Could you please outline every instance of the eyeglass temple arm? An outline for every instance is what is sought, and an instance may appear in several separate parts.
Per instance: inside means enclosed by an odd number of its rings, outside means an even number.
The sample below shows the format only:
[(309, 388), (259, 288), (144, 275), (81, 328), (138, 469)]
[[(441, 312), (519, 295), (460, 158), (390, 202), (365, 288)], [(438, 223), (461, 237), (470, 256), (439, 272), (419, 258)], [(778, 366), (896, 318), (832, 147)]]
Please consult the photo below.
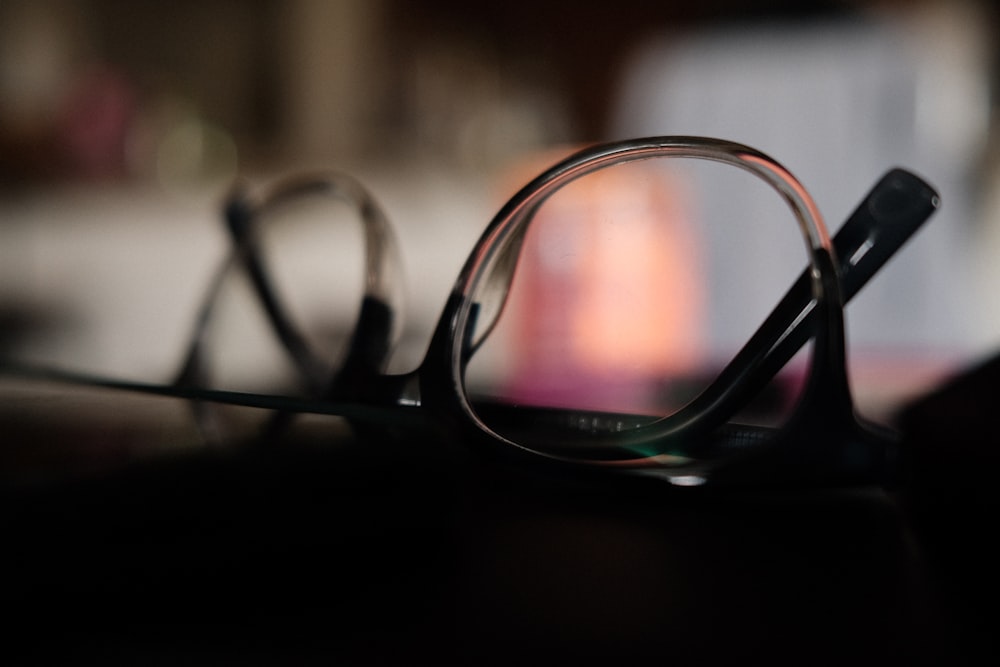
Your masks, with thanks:
[(244, 199), (237, 197), (232, 200), (225, 210), (225, 220), (240, 261), (242, 261), (275, 334), (306, 380), (313, 392), (321, 390), (323, 379), (323, 367), (311, 352), (304, 338), (294, 325), (272, 285), (268, 271), (259, 252), (253, 232), (254, 212)]
[[(365, 296), (362, 302), (356, 329), (345, 356), (344, 365), (337, 377), (350, 369), (361, 369), (363, 375), (370, 375), (384, 364), (398, 328), (398, 318), (392, 293), (393, 282), (400, 269), (395, 239), (384, 215), (371, 196), (359, 183), (343, 175), (336, 174), (320, 178), (304, 179), (286, 184), (256, 206), (240, 188), (232, 194), (224, 210), (224, 219), (233, 247), (232, 261), (243, 265), (271, 326), (282, 346), (306, 381), (312, 395), (327, 394), (331, 389), (331, 376), (328, 368), (314, 353), (288, 313), (274, 288), (255, 239), (256, 218), (264, 208), (310, 193), (325, 193), (343, 198), (357, 207), (363, 227), (366, 253), (365, 274)], [(177, 380), (179, 384), (201, 384), (200, 344), (214, 298), (210, 295), (206, 312), (201, 315), (191, 348)], [(224, 266), (220, 276), (228, 270)]]
[[(227, 201), (224, 211), (224, 221), (232, 243), (233, 253), (230, 261), (243, 265), (275, 334), (295, 365), (303, 375), (312, 391), (318, 391), (322, 386), (322, 372), (304, 339), (292, 323), (292, 319), (286, 314), (281, 302), (274, 290), (256, 246), (253, 231), (256, 210), (241, 189), (236, 189)], [(222, 269), (210, 292), (207, 304), (200, 315), (191, 346), (175, 384), (196, 386), (203, 384), (202, 349), (205, 328), (213, 311), (215, 292), (218, 288), (218, 282), (227, 271), (228, 263)]]
[[(873, 188), (838, 231), (833, 240), (843, 300), (847, 303), (938, 208), (939, 196), (933, 188), (913, 173), (898, 168), (889, 171)], [(674, 417), (685, 419), (689, 416), (698, 421), (724, 422), (732, 409), (762, 389), (810, 338), (813, 301), (811, 277), (807, 268), (800, 276), (759, 328), (707, 389)]]

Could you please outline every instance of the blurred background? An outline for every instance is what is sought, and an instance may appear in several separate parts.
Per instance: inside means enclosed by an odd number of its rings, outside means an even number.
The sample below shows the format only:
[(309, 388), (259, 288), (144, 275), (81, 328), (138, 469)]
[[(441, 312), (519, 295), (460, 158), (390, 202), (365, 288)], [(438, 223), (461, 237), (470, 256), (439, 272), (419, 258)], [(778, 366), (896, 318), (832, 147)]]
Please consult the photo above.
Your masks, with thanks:
[(917, 393), (957, 366), (1000, 349), (1000, 215), (994, 93), (998, 80), (994, 2), (967, 0), (714, 0), (684, 1), (512, 0), (176, 0), (166, 4), (123, 0), (0, 0), (0, 345), (110, 373), (135, 371), (166, 378), (176, 366), (196, 305), (226, 247), (218, 210), (236, 177), (259, 183), (298, 171), (329, 167), (354, 173), (376, 194), (398, 230), (405, 269), (408, 326), (395, 368), (415, 364), (462, 263), (492, 215), (527, 175), (569, 145), (648, 134), (708, 135), (750, 143), (784, 163), (814, 195), (833, 231), (881, 174), (894, 165), (910, 167), (941, 190), (943, 210), (848, 310), (851, 351), (872, 363), (851, 370), (876, 375), (899, 395)]

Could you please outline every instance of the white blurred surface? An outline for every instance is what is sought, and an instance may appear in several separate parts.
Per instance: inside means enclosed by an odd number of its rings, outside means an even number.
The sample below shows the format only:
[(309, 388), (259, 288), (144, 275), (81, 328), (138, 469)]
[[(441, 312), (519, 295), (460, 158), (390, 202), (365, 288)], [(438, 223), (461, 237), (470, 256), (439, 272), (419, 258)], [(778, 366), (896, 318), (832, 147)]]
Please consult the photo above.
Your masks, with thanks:
[[(220, 183), (210, 188), (169, 191), (151, 186), (108, 185), (97, 188), (49, 187), (0, 201), (0, 302), (38, 310), (41, 315), (53, 318), (52, 326), (28, 338), (26, 349), (34, 359), (65, 363), (87, 370), (161, 380), (176, 372), (193, 325), (195, 313), (215, 271), (225, 257), (228, 244), (220, 213), (227, 187)], [(359, 169), (360, 176), (387, 212), (399, 238), (403, 264), (407, 338), (392, 366), (401, 370), (415, 364), (465, 258), (497, 206), (498, 193), (480, 176), (442, 172), (434, 169), (397, 169)], [(292, 169), (251, 181), (261, 183), (296, 172)]]
[[(964, 11), (965, 2), (924, 14), (821, 23), (769, 23), (717, 26), (678, 37), (665, 35), (647, 41), (637, 52), (625, 75), (612, 132), (619, 137), (652, 134), (696, 134), (736, 140), (768, 153), (791, 170), (814, 196), (832, 234), (880, 176), (894, 166), (906, 167), (928, 180), (942, 195), (942, 207), (847, 308), (851, 348), (878, 354), (964, 355), (974, 348), (1000, 342), (999, 316), (987, 303), (978, 255), (998, 257), (998, 247), (982, 243), (996, 234), (984, 228), (973, 185), (989, 123), (989, 78), (985, 26), (976, 25), (978, 14)], [(752, 224), (735, 224), (719, 231), (713, 242), (739, 248), (762, 244)], [(753, 211), (733, 211), (733, 218), (753, 217)]]

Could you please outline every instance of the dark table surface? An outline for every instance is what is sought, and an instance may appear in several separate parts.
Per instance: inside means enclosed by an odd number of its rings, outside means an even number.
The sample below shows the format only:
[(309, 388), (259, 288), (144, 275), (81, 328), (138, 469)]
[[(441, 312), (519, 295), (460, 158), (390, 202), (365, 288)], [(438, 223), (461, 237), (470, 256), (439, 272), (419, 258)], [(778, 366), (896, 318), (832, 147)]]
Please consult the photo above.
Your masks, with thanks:
[[(638, 664), (732, 664), (738, 662), (811, 664), (986, 664), (997, 658), (995, 504), (960, 493), (924, 492), (915, 499), (882, 489), (699, 493), (635, 479), (627, 483), (572, 478), (507, 466), (425, 439), (409, 441), (354, 437), (336, 418), (304, 418), (280, 441), (205, 444), (191, 422), (188, 405), (179, 401), (24, 383), (3, 383), (0, 405), (3, 558), (3, 664)], [(937, 396), (915, 412), (914, 424), (942, 407)]]

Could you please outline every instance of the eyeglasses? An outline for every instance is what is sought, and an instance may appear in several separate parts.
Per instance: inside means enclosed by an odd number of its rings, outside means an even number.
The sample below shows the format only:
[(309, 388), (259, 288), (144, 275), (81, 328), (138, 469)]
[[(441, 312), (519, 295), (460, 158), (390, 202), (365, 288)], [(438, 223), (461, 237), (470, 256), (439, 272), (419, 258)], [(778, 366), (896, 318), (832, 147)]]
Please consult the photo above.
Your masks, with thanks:
[[(843, 307), (938, 207), (938, 194), (914, 174), (895, 168), (880, 179), (831, 240), (811, 195), (781, 164), (755, 149), (727, 141), (693, 137), (656, 137), (595, 145), (563, 158), (520, 189), (489, 223), (458, 275), (421, 362), (412, 371), (387, 373), (386, 368), (401, 331), (401, 267), (395, 234), (373, 196), (354, 178), (341, 174), (292, 178), (257, 198), (238, 188), (224, 207), (231, 251), (210, 285), (177, 377), (170, 383), (135, 382), (10, 361), (0, 364), (2, 372), (186, 398), (203, 407), (232, 404), (271, 410), (270, 428), (278, 428), (299, 413), (338, 415), (356, 425), (460, 439), (481, 451), (569, 468), (660, 477), (678, 485), (793, 482), (846, 484), (890, 481), (894, 469), (896, 434), (857, 415), (848, 379)], [(356, 211), (364, 248), (360, 307), (345, 348), (329, 354), (323, 347), (329, 332), (306, 324), (313, 307), (299, 309), (273, 261), (281, 244), (270, 235), (288, 226), (292, 209), (319, 202), (336, 202)], [(236, 277), (243, 278), (289, 364), (299, 392), (237, 391), (217, 388), (213, 339)], [(728, 284), (719, 287), (719, 271), (705, 269), (712, 255), (724, 269), (736, 255), (764, 273), (728, 268)], [(792, 286), (783, 294), (767, 269), (791, 256), (795, 272), (779, 278)], [(769, 311), (752, 311), (744, 329), (732, 318), (754, 301), (776, 305)], [(336, 292), (337, 285), (305, 276), (304, 286)], [(323, 262), (327, 268), (342, 261), (343, 253), (331, 252)]]

